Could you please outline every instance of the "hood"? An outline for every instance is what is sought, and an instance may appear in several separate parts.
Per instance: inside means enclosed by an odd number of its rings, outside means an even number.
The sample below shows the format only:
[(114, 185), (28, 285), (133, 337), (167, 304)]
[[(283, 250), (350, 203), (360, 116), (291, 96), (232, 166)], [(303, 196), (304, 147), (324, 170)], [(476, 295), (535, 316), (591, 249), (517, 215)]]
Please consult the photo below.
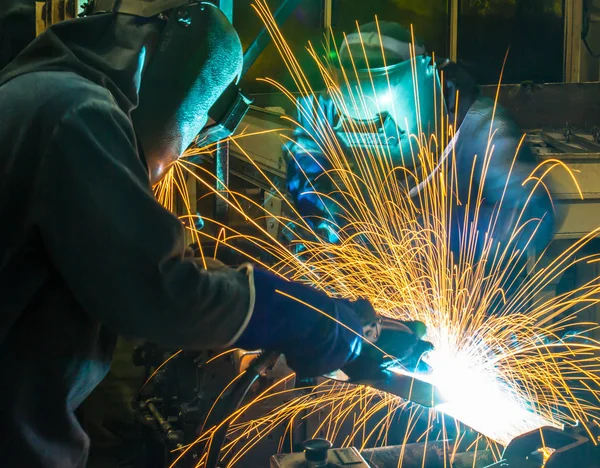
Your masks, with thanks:
[(35, 15), (35, 2), (30, 0), (3, 0), (0, 5), (0, 19), (3, 19), (11, 17), (14, 15), (18, 16), (21, 15)]
[(154, 19), (147, 19), (126, 15), (108, 13), (62, 22), (54, 25), (37, 38), (16, 57), (7, 67), (0, 71), (0, 85), (14, 78), (24, 74), (41, 71), (71, 71), (109, 90), (122, 110), (128, 114), (137, 106), (142, 72), (146, 61), (147, 51), (152, 49), (159, 39), (165, 24), (164, 20)]
[(0, 70), (13, 60), (36, 36), (36, 18), (35, 13), (36, 3), (32, 0), (2, 0), (0, 3)]

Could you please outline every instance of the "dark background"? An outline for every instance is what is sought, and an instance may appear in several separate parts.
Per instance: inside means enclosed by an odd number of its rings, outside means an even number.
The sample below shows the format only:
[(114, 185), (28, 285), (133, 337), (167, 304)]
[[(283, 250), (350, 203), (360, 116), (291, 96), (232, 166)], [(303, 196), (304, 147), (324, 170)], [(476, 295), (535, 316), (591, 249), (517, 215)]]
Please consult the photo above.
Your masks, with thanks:
[[(525, 81), (544, 82), (563, 82), (564, 12), (563, 0), (460, 0), (458, 35), (458, 50), (459, 60), (480, 84), (497, 84), (505, 56), (509, 52), (502, 83), (520, 83)], [(338, 42), (343, 32), (350, 33), (355, 29), (357, 23), (372, 22), (376, 16), (381, 20), (396, 21), (407, 27), (412, 25), (416, 36), (424, 41), (428, 49), (440, 57), (449, 55), (449, 0), (333, 0), (332, 25), (334, 36)], [(309, 40), (321, 54), (325, 55), (325, 33), (321, 0), (304, 0), (293, 16), (282, 27), (283, 33), (311, 83), (318, 89), (321, 85), (319, 74), (306, 49)], [(294, 85), (274, 46), (270, 45), (252, 68), (244, 81), (244, 88), (251, 93), (274, 92), (272, 86), (255, 81), (261, 77), (271, 77), (293, 91)], [(263, 26), (248, 0), (235, 2), (234, 23), (246, 48)], [(281, 2), (277, 0), (269, 0), (268, 4), (274, 12)]]

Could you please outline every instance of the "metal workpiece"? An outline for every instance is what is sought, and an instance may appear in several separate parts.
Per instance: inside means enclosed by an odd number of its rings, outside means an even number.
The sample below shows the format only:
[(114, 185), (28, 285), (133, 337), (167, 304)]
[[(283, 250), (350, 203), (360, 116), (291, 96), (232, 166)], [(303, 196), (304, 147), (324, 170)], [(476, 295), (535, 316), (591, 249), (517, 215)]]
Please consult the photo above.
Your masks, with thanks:
[(579, 239), (600, 226), (600, 191), (598, 183), (600, 176), (600, 137), (599, 127), (581, 128), (567, 125), (563, 127), (532, 130), (527, 132), (526, 141), (540, 164), (545, 163), (544, 169), (547, 169), (557, 161), (565, 165), (569, 170), (557, 166), (548, 175), (546, 182), (552, 191), (558, 228), (555, 238), (570, 240)]
[(546, 158), (553, 157), (564, 158), (570, 161), (575, 160), (598, 160), (600, 157), (600, 132), (598, 127), (594, 127), (587, 129), (581, 129), (567, 125), (560, 128), (549, 128), (529, 130), (526, 134), (526, 140), (532, 150), (539, 160)]
[[(342, 448), (324, 448), (332, 446), (329, 442), (322, 439), (306, 441), (304, 453), (298, 453), (275, 455), (271, 458), (270, 468), (317, 468), (322, 465), (331, 468), (341, 468), (345, 467), (358, 468), (395, 468), (399, 466), (406, 468), (485, 468), (494, 461), (493, 452), (486, 450), (474, 450), (467, 452), (453, 453), (453, 441), (440, 441), (425, 443), (418, 443), (369, 449), (360, 452), (354, 447)], [(322, 450), (315, 456), (314, 450), (306, 450), (307, 445), (316, 445)]]
[(369, 362), (358, 359), (355, 363), (340, 371), (335, 372), (327, 376), (333, 380), (356, 385), (366, 386), (382, 392), (396, 396), (408, 401), (427, 408), (432, 408), (444, 402), (443, 397), (435, 386), (430, 383), (420, 379), (414, 375), (399, 373), (389, 369), (371, 366)]
[(551, 427), (544, 427), (519, 436), (512, 440), (505, 449), (501, 460), (485, 468), (600, 468), (600, 450), (598, 444), (600, 436), (600, 426), (595, 423), (591, 427), (585, 428), (581, 426), (562, 429)]
[[(485, 450), (457, 453), (452, 457), (452, 441), (438, 441), (440, 442), (418, 443), (362, 450), (361, 454), (371, 468), (385, 468), (401, 466), (405, 468), (484, 468), (495, 461), (492, 452)], [(402, 463), (398, 464), (401, 458)]]

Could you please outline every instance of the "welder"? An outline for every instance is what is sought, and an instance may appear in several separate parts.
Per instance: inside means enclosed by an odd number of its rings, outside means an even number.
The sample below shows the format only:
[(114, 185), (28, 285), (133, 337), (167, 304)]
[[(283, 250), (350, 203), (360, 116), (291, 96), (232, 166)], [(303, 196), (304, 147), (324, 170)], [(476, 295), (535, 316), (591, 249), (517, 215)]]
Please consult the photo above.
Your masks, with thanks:
[(148, 340), (165, 347), (192, 349), (242, 348), (281, 351), (292, 369), (305, 376), (319, 375), (341, 368), (361, 352), (362, 310), (372, 311), (368, 302), (333, 299), (304, 285), (286, 281), (248, 264), (237, 270), (211, 263), (208, 268), (185, 253), (182, 223), (155, 200), (151, 189), (206, 124), (208, 110), (239, 74), (242, 54), (239, 38), (222, 12), (212, 5), (181, 0), (127, 1), (98, 1), (88, 4), (85, 17), (56, 24), (38, 37), (0, 73), (0, 296), (0, 465), (8, 467), (84, 467), (90, 442), (73, 412), (107, 373), (117, 335)]
[[(548, 245), (555, 231), (555, 217), (550, 198), (543, 183), (529, 197), (536, 180), (528, 180), (536, 165), (530, 149), (521, 142), (523, 133), (503, 108), (481, 94), (477, 85), (461, 66), (446, 59), (434, 59), (418, 39), (413, 42), (411, 32), (398, 23), (379, 21), (360, 26), (354, 33), (347, 35), (338, 48), (340, 67), (345, 73), (338, 72), (340, 95), (336, 102), (329, 96), (303, 98), (299, 101), (298, 126), (294, 133), (293, 142), (284, 148), (288, 164), (287, 188), (298, 211), (313, 230), (329, 242), (337, 242), (337, 234), (345, 225), (343, 196), (337, 195), (330, 177), (323, 175), (333, 167), (324, 153), (313, 122), (329, 125), (336, 133), (339, 143), (352, 164), (352, 146), (360, 146), (361, 137), (350, 133), (343, 120), (354, 122), (354, 128), (377, 128), (380, 135), (386, 135), (385, 148), (376, 154), (385, 154), (394, 167), (403, 167), (420, 176), (424, 172), (419, 166), (416, 138), (420, 130), (427, 135), (433, 133), (441, 105), (434, 96), (439, 96), (457, 136), (444, 148), (437, 148), (439, 163), (447, 157), (448, 171), (458, 177), (454, 189), (459, 201), (454, 204), (450, 232), (450, 249), (457, 255), (462, 242), (475, 244), (475, 262), (481, 257), (489, 230), (494, 242), (490, 256), (494, 256), (494, 247), (506, 247), (517, 226), (524, 226), (511, 242), (514, 249), (523, 253), (528, 248), (539, 251)], [(417, 203), (424, 184), (413, 183), (407, 190)], [(482, 203), (476, 216), (475, 206), (480, 187)], [(430, 172), (419, 178), (426, 182), (434, 174)], [(420, 99), (416, 105), (415, 92)]]

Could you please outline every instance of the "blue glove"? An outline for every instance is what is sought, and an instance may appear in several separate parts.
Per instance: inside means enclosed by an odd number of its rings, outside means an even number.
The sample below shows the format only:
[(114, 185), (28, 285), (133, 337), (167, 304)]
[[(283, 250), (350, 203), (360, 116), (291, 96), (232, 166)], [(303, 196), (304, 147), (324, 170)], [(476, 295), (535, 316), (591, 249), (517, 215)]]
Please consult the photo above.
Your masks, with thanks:
[[(362, 341), (362, 326), (356, 310), (361, 304), (344, 300), (331, 298), (325, 294), (305, 285), (288, 281), (264, 270), (255, 269), (253, 273), (255, 292), (255, 302), (252, 316), (245, 330), (234, 345), (244, 349), (260, 349), (283, 352), (288, 365), (302, 378), (319, 376), (339, 369), (352, 360), (360, 353)], [(299, 302), (277, 292), (282, 292), (314, 307), (332, 317), (334, 320)], [(348, 328), (338, 324), (335, 320), (345, 324)]]

